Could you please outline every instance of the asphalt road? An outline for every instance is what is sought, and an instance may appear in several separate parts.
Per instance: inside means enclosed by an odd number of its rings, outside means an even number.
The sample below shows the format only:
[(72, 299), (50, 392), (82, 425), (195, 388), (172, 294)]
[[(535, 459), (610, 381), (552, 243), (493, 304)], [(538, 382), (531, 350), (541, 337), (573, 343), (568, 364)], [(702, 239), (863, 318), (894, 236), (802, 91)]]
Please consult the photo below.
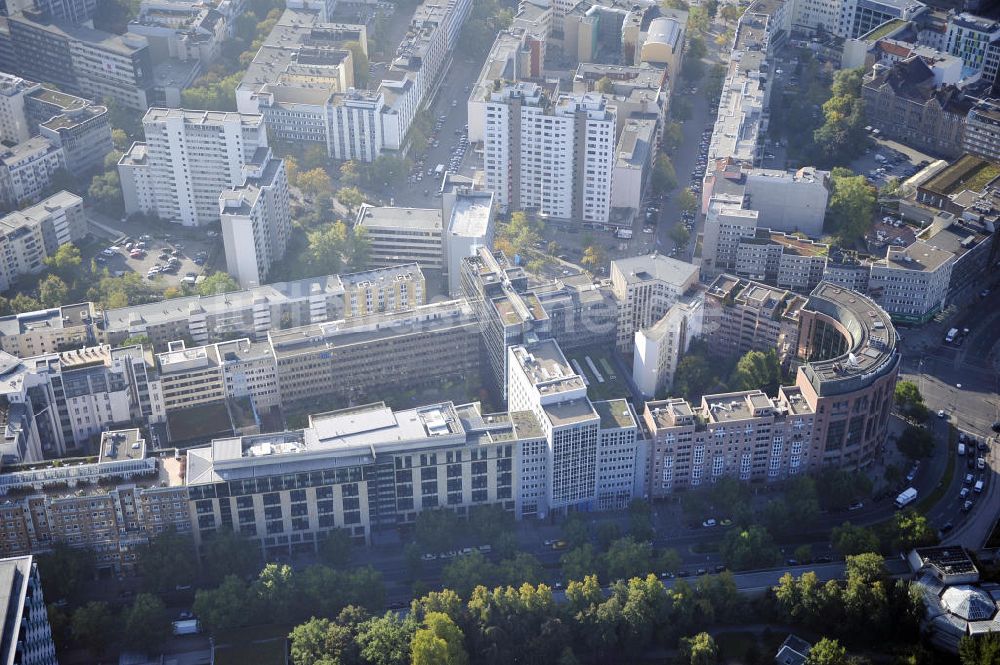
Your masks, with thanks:
[[(423, 155), (410, 154), (410, 158), (414, 160), (422, 156), (425, 161), (420, 171), (421, 180), (415, 183), (408, 181), (393, 184), (391, 192), (383, 192), (387, 201), (390, 196), (396, 206), (403, 206), (433, 208), (440, 205), (440, 198), (435, 195), (440, 187), (440, 178), (426, 172), (441, 164), (449, 171), (453, 148), (457, 147), (459, 140), (457, 132), (463, 130), (468, 121), (467, 101), (469, 96), (467, 89), (475, 82), (482, 65), (482, 61), (459, 56), (454, 58), (442, 78), (436, 94), (428, 109), (435, 120), (444, 118), (441, 130), (432, 136), (440, 142), (437, 148), (429, 146)], [(470, 145), (466, 151), (458, 173), (471, 177), (481, 162)]]

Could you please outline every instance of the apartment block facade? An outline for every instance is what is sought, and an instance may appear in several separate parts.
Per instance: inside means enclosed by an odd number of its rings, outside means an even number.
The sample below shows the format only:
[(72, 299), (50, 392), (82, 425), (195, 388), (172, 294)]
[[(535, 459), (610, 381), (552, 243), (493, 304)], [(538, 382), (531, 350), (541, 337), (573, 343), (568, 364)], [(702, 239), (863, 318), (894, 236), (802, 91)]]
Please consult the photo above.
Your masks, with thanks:
[(354, 539), (365, 542), (374, 530), (412, 523), (420, 512), (444, 507), (466, 516), (476, 506), (497, 504), (512, 512), (515, 506), (517, 446), (522, 442), (540, 440), (540, 432), (530, 413), (483, 414), (476, 403), (459, 406), (446, 402), (398, 411), (379, 403), (314, 415), (303, 430), (217, 441), (210, 447), (189, 450), (187, 484), (195, 543), (200, 543), (218, 528), (230, 528), (259, 543), (268, 555), (313, 550), (334, 529), (346, 529)]
[(13, 470), (0, 475), (0, 493), (6, 498), (0, 507), (6, 537), (0, 543), (0, 551), (6, 556), (20, 556), (46, 550), (59, 543), (95, 551), (97, 568), (126, 573), (134, 566), (137, 548), (170, 528), (182, 534), (190, 532), (188, 491), (183, 482), (181, 459), (172, 456), (154, 457), (147, 454), (146, 446), (137, 429), (105, 432), (102, 436), (98, 461), (69, 466), (48, 466), (26, 470)]
[(61, 245), (82, 239), (87, 234), (87, 228), (82, 198), (67, 191), (62, 191), (33, 206), (9, 213), (0, 219), (0, 291), (7, 291), (17, 284), (20, 277), (39, 273), (45, 269), (44, 259), (54, 254)]
[(437, 209), (385, 207), (362, 204), (355, 223), (359, 227), (364, 229), (370, 244), (369, 255), (369, 265), (384, 266), (415, 262), (425, 269), (443, 270), (445, 266), (444, 255), (442, 211)]
[(65, 91), (95, 99), (110, 98), (132, 110), (143, 111), (147, 108), (148, 96), (153, 86), (154, 68), (147, 40), (142, 36), (129, 33), (116, 35), (80, 25), (55, 22), (33, 11), (22, 11), (6, 18), (7, 30), (0, 32), (0, 62), (0, 69), (34, 81), (43, 81)]
[(618, 321), (616, 331), (616, 346), (622, 353), (629, 353), (634, 347), (635, 335), (638, 330), (651, 327), (662, 318), (675, 303), (698, 284), (699, 274), (698, 266), (658, 254), (654, 254), (626, 258), (612, 261), (610, 275), (613, 294), (618, 304)]
[(465, 381), (469, 376), (478, 376), (480, 365), (478, 326), (469, 306), (461, 301), (446, 301), (392, 313), (271, 332), (269, 336), (271, 349), (276, 365), (282, 405), (294, 411), (314, 406), (317, 399), (341, 401), (345, 404), (362, 403), (388, 391), (408, 390), (449, 381)]
[(10, 207), (36, 202), (51, 185), (53, 175), (58, 171), (66, 168), (65, 151), (45, 137), (35, 136), (23, 142), (4, 149), (0, 154), (0, 203)]
[(544, 216), (605, 224), (610, 217), (612, 180), (616, 139), (616, 109), (608, 105), (601, 94), (560, 95), (557, 99), (549, 99), (552, 92), (535, 83), (522, 82), (505, 86), (491, 95), (486, 107), (484, 152), (486, 187), (494, 192), (501, 210), (532, 210)]
[(252, 163), (244, 167), (244, 180), (238, 187), (220, 192), (219, 209), (228, 271), (244, 289), (265, 283), (273, 264), (283, 258), (292, 227), (287, 177), (283, 160), (271, 157), (269, 149), (259, 150)]
[(507, 396), (510, 410), (532, 412), (545, 439), (541, 446), (529, 441), (521, 447), (521, 468), (528, 472), (522, 483), (532, 486), (530, 495), (521, 497), (518, 508), (518, 517), (543, 517), (551, 512), (564, 513), (570, 509), (588, 511), (622, 508), (636, 495), (637, 466), (644, 465), (638, 454), (636, 419), (626, 400), (591, 402), (584, 379), (570, 366), (555, 340), (543, 340), (509, 348)]
[(771, 482), (785, 479), (808, 470), (813, 456), (818, 456), (813, 438), (814, 414), (796, 389), (783, 387), (776, 398), (770, 398), (759, 390), (703, 396), (700, 406), (693, 406), (681, 398), (673, 398), (646, 403), (643, 419), (651, 434), (650, 455), (650, 493), (652, 497), (664, 497), (676, 491), (712, 483), (725, 476), (748, 482)]
[(151, 108), (144, 114), (143, 123), (146, 142), (134, 144), (118, 164), (127, 213), (140, 212), (155, 214), (164, 219), (188, 226), (200, 226), (220, 219), (220, 193), (243, 184), (245, 166), (253, 163), (258, 150), (267, 148), (267, 135), (261, 116), (227, 112)]
[(751, 350), (767, 351), (775, 348), (782, 364), (796, 371), (795, 388), (815, 415), (813, 434), (815, 445), (814, 464), (838, 467), (860, 467), (869, 465), (885, 445), (888, 422), (892, 407), (892, 394), (899, 369), (898, 339), (890, 315), (871, 298), (833, 283), (824, 281), (806, 297), (780, 291), (766, 285), (723, 275), (713, 282), (706, 293), (704, 332), (718, 352), (736, 356)]

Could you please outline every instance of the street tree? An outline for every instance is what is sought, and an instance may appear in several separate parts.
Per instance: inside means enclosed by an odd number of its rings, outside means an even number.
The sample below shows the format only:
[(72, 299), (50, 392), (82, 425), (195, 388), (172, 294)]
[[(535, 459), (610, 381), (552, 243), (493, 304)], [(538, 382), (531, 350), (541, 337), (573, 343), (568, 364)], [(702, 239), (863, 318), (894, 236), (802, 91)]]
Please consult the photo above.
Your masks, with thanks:
[(713, 638), (707, 632), (702, 632), (690, 637), (681, 638), (679, 645), (680, 661), (692, 665), (715, 665), (718, 661), (718, 648)]
[(589, 542), (569, 550), (568, 550), (561, 556), (560, 560), (563, 576), (568, 580), (583, 580), (587, 575), (598, 572), (598, 560), (593, 546)]
[(401, 618), (392, 612), (386, 612), (383, 616), (370, 618), (358, 626), (356, 640), (360, 648), (360, 656), (368, 665), (410, 665), (410, 646), (417, 626), (412, 617)]
[(677, 223), (670, 230), (668, 235), (674, 243), (676, 247), (685, 248), (690, 240), (690, 233), (683, 224)]
[(662, 142), (663, 148), (666, 152), (671, 153), (679, 147), (683, 140), (683, 132), (682, 127), (679, 123), (668, 121), (664, 126)]
[(353, 211), (359, 207), (364, 203), (364, 196), (358, 187), (343, 187), (336, 192), (336, 197), (343, 205), (347, 207), (349, 211)]
[(896, 512), (891, 523), (892, 535), (892, 544), (895, 551), (906, 552), (913, 548), (933, 544), (937, 539), (935, 532), (924, 515), (912, 509)]
[(663, 194), (673, 190), (677, 187), (678, 183), (675, 169), (669, 157), (665, 154), (660, 154), (656, 159), (650, 182), (653, 192), (659, 194)]
[(469, 661), (468, 655), (464, 647), (464, 635), (461, 629), (447, 614), (431, 612), (424, 619), (423, 626), (415, 632), (411, 644), (411, 665), (467, 665)]
[(805, 665), (849, 665), (850, 661), (845, 648), (835, 639), (823, 638), (812, 646), (805, 661)]
[(630, 537), (626, 537), (613, 541), (603, 557), (609, 579), (625, 579), (644, 576), (652, 571), (653, 557), (651, 545), (647, 541), (639, 542)]
[(224, 293), (229, 293), (240, 290), (240, 285), (232, 276), (225, 272), (218, 271), (208, 276), (198, 285), (197, 289), (200, 295), (206, 296)]
[(833, 192), (829, 201), (827, 217), (830, 224), (830, 230), (835, 233), (843, 244), (850, 247), (870, 230), (876, 208), (876, 191), (863, 175), (855, 175), (845, 169), (835, 169), (831, 176), (831, 180)]
[(780, 560), (780, 554), (770, 534), (761, 526), (754, 525), (741, 529), (732, 529), (727, 532), (720, 549), (723, 560), (731, 570), (741, 570), (766, 567), (774, 564)]
[(129, 649), (147, 654), (155, 654), (170, 635), (169, 620), (164, 602), (157, 596), (146, 593), (141, 593), (136, 596), (131, 607), (125, 610), (122, 637), (124, 645)]
[(345, 566), (350, 562), (353, 545), (348, 532), (346, 529), (333, 529), (328, 534), (319, 544), (319, 554), (322, 561), (326, 564), (335, 567), (341, 567)]
[(685, 213), (692, 213), (696, 211), (698, 207), (698, 200), (697, 198), (690, 188), (685, 188), (677, 195), (676, 202), (679, 209)]
[(592, 271), (597, 269), (603, 265), (605, 259), (603, 250), (597, 245), (588, 245), (584, 250), (581, 260), (581, 264)]
[(360, 164), (355, 160), (349, 160), (340, 165), (339, 172), (340, 180), (347, 186), (351, 187), (356, 186), (361, 183), (363, 173)]
[(102, 656), (110, 646), (116, 634), (114, 617), (107, 603), (100, 601), (91, 601), (73, 612), (71, 619), (71, 631), (75, 641), (96, 656)]
[(202, 568), (203, 578), (213, 584), (218, 584), (229, 574), (245, 578), (257, 573), (263, 565), (259, 547), (247, 538), (227, 528), (218, 530), (204, 539), (201, 545), (204, 563)]
[(306, 196), (317, 199), (328, 197), (332, 194), (332, 183), (326, 171), (321, 168), (316, 168), (299, 173), (297, 177), (298, 186)]
[(136, 569), (142, 579), (142, 588), (150, 592), (159, 593), (172, 590), (178, 585), (187, 586), (194, 581), (197, 569), (197, 559), (192, 542), (189, 538), (170, 529), (138, 547), (136, 554)]
[(75, 548), (58, 541), (46, 552), (37, 556), (37, 561), (45, 595), (51, 602), (65, 599), (72, 601), (77, 597), (81, 586), (87, 579), (92, 577), (96, 560), (93, 550), (86, 548)]
[(934, 447), (934, 438), (930, 431), (926, 428), (913, 425), (907, 425), (897, 439), (896, 444), (898, 449), (907, 457), (914, 460), (928, 457), (932, 454)]
[(843, 556), (854, 555), (870, 552), (878, 552), (880, 548), (880, 542), (878, 536), (870, 529), (854, 525), (849, 522), (844, 522), (840, 527), (834, 527), (831, 533), (831, 542), (835, 550)]
[(334, 660), (338, 639), (336, 624), (328, 619), (314, 617), (309, 620), (296, 626), (289, 635), (289, 651), (293, 665), (321, 665), (325, 663), (340, 662), (339, 660)]
[(991, 634), (973, 637), (969, 636), (963, 637), (959, 644), (959, 656), (961, 660), (961, 665), (994, 665), (1000, 662), (1000, 634), (992, 633)]

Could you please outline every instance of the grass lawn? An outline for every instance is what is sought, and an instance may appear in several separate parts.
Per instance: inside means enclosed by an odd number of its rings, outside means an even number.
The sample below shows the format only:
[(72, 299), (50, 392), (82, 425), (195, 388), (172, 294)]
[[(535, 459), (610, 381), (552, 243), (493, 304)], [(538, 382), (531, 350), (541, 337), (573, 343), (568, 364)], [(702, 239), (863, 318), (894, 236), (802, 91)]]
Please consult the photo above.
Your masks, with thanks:
[(947, 464), (942, 478), (938, 485), (925, 497), (917, 502), (916, 508), (918, 512), (924, 514), (940, 500), (950, 487), (955, 472), (957, 452), (957, 445), (958, 433), (956, 427), (949, 427), (949, 433), (947, 445), (948, 449), (947, 454)]
[[(598, 347), (589, 347), (566, 352), (567, 359), (571, 361), (576, 360), (583, 374), (589, 382), (588, 391), (589, 398), (597, 400), (623, 398), (628, 398), (629, 391), (614, 361), (610, 350)], [(598, 382), (597, 377), (585, 360), (588, 356), (594, 364), (604, 381), (603, 383)]]
[(719, 650), (719, 663), (740, 663), (744, 662), (745, 657), (752, 646), (760, 647), (756, 635), (748, 632), (725, 632), (717, 635), (715, 639)]
[(286, 665), (286, 638), (292, 627), (278, 624), (268, 624), (260, 626), (250, 626), (219, 634), (216, 638), (215, 661), (216, 665), (244, 665), (250, 663), (257, 665)]

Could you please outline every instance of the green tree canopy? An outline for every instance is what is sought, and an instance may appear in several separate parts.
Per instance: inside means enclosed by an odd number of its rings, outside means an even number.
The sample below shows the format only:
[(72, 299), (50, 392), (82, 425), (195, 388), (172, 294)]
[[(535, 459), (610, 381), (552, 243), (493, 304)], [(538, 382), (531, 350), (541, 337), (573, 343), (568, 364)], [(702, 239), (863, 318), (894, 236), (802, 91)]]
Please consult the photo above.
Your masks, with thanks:
[(1000, 634), (993, 633), (974, 637), (967, 636), (963, 637), (959, 645), (959, 654), (962, 665), (994, 665), (1000, 662)]
[(771, 536), (764, 527), (754, 525), (743, 529), (732, 529), (727, 532), (720, 550), (721, 555), (727, 566), (732, 570), (741, 570), (771, 566), (780, 561), (780, 554)]
[(897, 448), (910, 459), (919, 459), (928, 457), (933, 453), (934, 445), (934, 438), (931, 432), (923, 427), (911, 425), (907, 425), (900, 434), (896, 442)]
[(690, 188), (684, 188), (677, 196), (676, 201), (677, 205), (682, 212), (691, 213), (696, 211), (698, 207), (698, 200), (697, 198)]
[(65, 599), (72, 600), (77, 597), (83, 583), (94, 575), (95, 557), (94, 552), (87, 548), (74, 548), (62, 542), (53, 544), (50, 550), (37, 556), (38, 566), (45, 596), (52, 602)]
[(868, 183), (864, 176), (852, 174), (843, 169), (835, 169), (831, 177), (833, 191), (829, 200), (827, 216), (831, 231), (835, 233), (843, 244), (850, 247), (870, 230), (876, 209), (876, 189)]
[(690, 637), (682, 638), (679, 645), (680, 657), (681, 661), (693, 665), (715, 665), (718, 661), (719, 652), (716, 644), (713, 638), (707, 632), (702, 632)]
[(464, 636), (462, 631), (447, 614), (433, 612), (426, 615), (423, 627), (416, 631), (411, 643), (412, 665), (467, 665), (469, 661), (467, 653), (464, 647)]
[(191, 539), (171, 529), (164, 532), (149, 542), (138, 547), (136, 554), (136, 568), (143, 580), (143, 589), (160, 593), (172, 590), (178, 585), (189, 585), (194, 581), (197, 568), (197, 560)]
[(121, 634), (125, 646), (132, 650), (148, 654), (158, 653), (158, 649), (170, 635), (170, 624), (164, 602), (157, 596), (146, 593), (141, 593), (136, 596), (131, 607), (124, 611), (124, 629)]
[(199, 294), (205, 296), (232, 292), (240, 290), (240, 286), (232, 276), (227, 273), (219, 271), (210, 275), (198, 285), (197, 289)]
[(749, 351), (740, 358), (737, 364), (729, 383), (730, 390), (737, 391), (759, 389), (772, 396), (776, 396), (781, 377), (781, 370), (775, 349), (769, 349), (766, 353), (759, 351)]
[(103, 655), (110, 646), (117, 632), (114, 626), (115, 620), (107, 603), (100, 601), (91, 601), (73, 612), (71, 620), (71, 630), (74, 640), (97, 657)]
[(880, 551), (880, 542), (878, 536), (870, 529), (854, 525), (849, 522), (844, 522), (841, 526), (833, 528), (831, 535), (831, 541), (834, 548), (843, 556)]
[(812, 646), (804, 664), (807, 665), (847, 665), (851, 662), (847, 655), (847, 650), (834, 639), (823, 638)]

